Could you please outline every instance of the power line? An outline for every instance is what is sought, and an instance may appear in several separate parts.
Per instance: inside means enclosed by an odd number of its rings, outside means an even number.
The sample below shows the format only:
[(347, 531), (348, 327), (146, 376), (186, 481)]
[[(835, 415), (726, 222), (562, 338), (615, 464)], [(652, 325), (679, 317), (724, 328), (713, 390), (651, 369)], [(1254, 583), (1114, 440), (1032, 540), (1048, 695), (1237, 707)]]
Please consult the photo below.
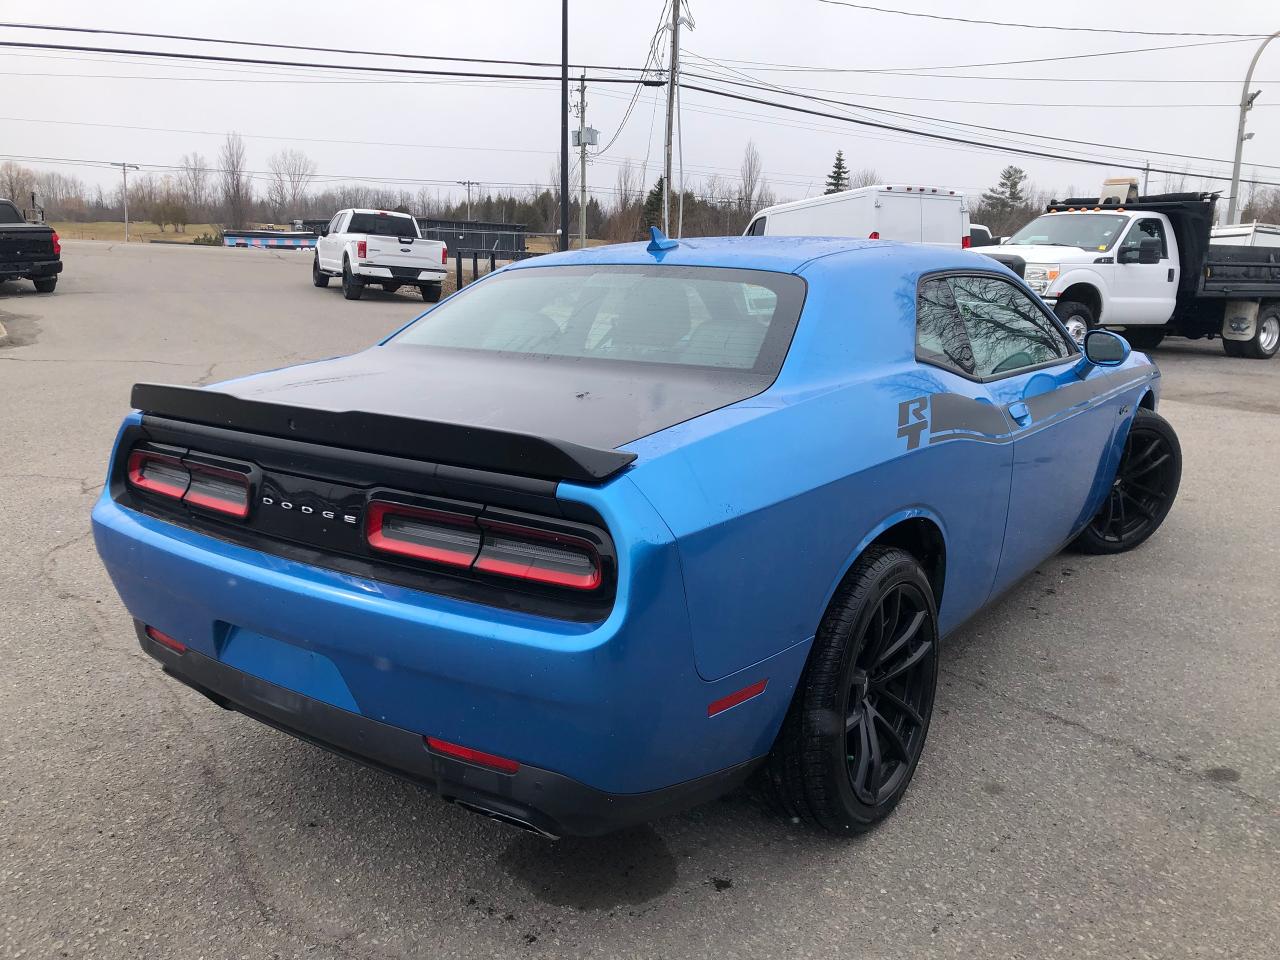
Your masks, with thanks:
[[(0, 28), (18, 29), (157, 39), (286, 50), (448, 62), (560, 68), (561, 63), (553, 62), (431, 55), (287, 44), (194, 36), (44, 24), (0, 22)], [(643, 72), (643, 68), (606, 66), (586, 64), (569, 64), (572, 70), (597, 69)]]
[[(0, 47), (72, 51), (223, 63), (299, 67), (332, 70), (332, 65), (301, 61), (272, 60), (221, 55), (97, 47), (78, 45), (7, 41), (0, 41)], [(556, 80), (559, 78), (533, 74), (501, 73), (449, 70), (429, 70), (401, 67), (384, 67), (368, 65), (341, 65), (341, 70), (387, 74), (398, 74), (418, 76), (448, 76), (511, 80)], [(652, 85), (659, 85), (659, 81), (621, 77), (588, 77), (589, 82)]]
[(1157, 36), (1186, 37), (1225, 37), (1249, 39), (1260, 39), (1268, 34), (1257, 34), (1183, 31), (1158, 31), (1019, 23), (968, 18), (886, 8), (841, 0), (817, 0), (822, 3), (877, 13), (978, 25), (986, 25), (1037, 30)]
[[(769, 72), (805, 72), (879, 74), (910, 74), (914, 71), (961, 69), (1067, 61), (1183, 49), (1198, 47), (1242, 43), (1247, 41), (1240, 39), (1231, 39), (1098, 52), (1050, 57), (976, 63), (916, 66), (906, 67), (854, 68), (815, 67), (806, 65), (782, 64), (760, 65), (758, 69)], [(735, 61), (748, 65), (752, 61)], [(920, 75), (929, 76), (933, 74), (923, 73)]]
[[(1127, 169), (1142, 169), (1129, 162), (1078, 157), (1021, 147), (985, 144), (979, 141), (852, 117), (846, 114), (834, 114), (711, 88), (687, 84), (686, 88), (730, 99), (767, 106), (778, 109), (836, 120), (857, 125), (903, 133), (922, 138), (962, 144), (988, 147), (998, 151), (1026, 156), (1098, 166), (1120, 167)], [(1180, 176), (1187, 172), (1151, 166), (1151, 172)], [(1264, 181), (1254, 180), (1245, 182), (1268, 186), (1280, 186), (1280, 181)], [(1226, 181), (1231, 178), (1218, 175), (1202, 174), (1203, 179)]]

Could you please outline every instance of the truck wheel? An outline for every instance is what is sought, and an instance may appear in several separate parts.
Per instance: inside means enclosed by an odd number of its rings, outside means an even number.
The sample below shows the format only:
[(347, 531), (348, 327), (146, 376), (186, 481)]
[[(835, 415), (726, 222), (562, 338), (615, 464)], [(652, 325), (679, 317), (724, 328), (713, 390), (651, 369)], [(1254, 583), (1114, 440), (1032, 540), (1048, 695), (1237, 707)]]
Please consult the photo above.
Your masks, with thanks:
[(1130, 327), (1125, 330), (1123, 335), (1133, 348), (1144, 351), (1150, 351), (1156, 349), (1164, 339), (1166, 334), (1163, 327)]
[(1180, 446), (1175, 430), (1162, 416), (1140, 407), (1130, 427), (1116, 476), (1106, 502), (1073, 544), (1081, 552), (1096, 554), (1113, 554), (1133, 549), (1150, 537), (1160, 526), (1171, 508), (1179, 488), (1182, 463)]
[(342, 291), (345, 298), (349, 300), (358, 300), (362, 298), (364, 287), (364, 283), (352, 274), (348, 260), (344, 259), (343, 265), (342, 284)]
[(36, 291), (42, 293), (50, 293), (54, 292), (58, 280), (57, 276), (35, 279), (33, 281)]
[(1258, 359), (1271, 359), (1280, 349), (1280, 305), (1273, 304), (1260, 310), (1256, 321), (1254, 334), (1251, 339), (1244, 341), (1223, 340), (1224, 351), (1230, 356)]
[(823, 617), (810, 656), (766, 768), (766, 787), (784, 813), (837, 834), (863, 833), (891, 813), (908, 786), (920, 757), (930, 724), (938, 670), (938, 638), (935, 601), (929, 581), (916, 559), (902, 549), (872, 546), (858, 559)]
[(439, 282), (433, 283), (420, 284), (420, 289), (424, 302), (434, 303), (439, 301), (442, 296), (443, 284)]
[(330, 277), (321, 270), (318, 261), (318, 254), (313, 260), (312, 275), (313, 285), (318, 288), (324, 288), (328, 286)]
[(1090, 307), (1079, 301), (1060, 301), (1054, 306), (1054, 311), (1077, 344), (1082, 344), (1086, 334), (1097, 326), (1097, 322)]

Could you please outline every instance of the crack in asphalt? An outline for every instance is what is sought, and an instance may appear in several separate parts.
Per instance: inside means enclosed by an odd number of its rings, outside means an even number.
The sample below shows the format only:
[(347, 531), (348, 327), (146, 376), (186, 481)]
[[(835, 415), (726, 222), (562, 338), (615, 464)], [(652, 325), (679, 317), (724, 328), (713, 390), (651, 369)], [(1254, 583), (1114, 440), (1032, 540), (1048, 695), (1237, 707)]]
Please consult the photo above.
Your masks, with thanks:
[(950, 668), (941, 668), (941, 673), (970, 685), (993, 697), (1040, 718), (1080, 731), (1095, 741), (1127, 751), (1139, 760), (1198, 783), (1206, 784), (1229, 793), (1259, 808), (1279, 812), (1280, 808), (1268, 799), (1249, 792), (1233, 783), (1204, 777), (1198, 770), (1186, 764), (1155, 754), (1138, 744), (1117, 736), (1094, 729), (1083, 722), (1011, 696), (983, 680), (957, 672)]

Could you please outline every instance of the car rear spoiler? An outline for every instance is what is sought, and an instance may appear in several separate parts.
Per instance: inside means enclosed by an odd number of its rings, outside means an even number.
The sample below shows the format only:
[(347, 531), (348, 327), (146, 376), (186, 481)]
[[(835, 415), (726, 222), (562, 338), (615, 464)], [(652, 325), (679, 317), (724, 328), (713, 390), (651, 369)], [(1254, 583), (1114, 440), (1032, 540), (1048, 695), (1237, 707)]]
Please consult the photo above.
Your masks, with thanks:
[(351, 449), (518, 475), (595, 484), (605, 481), (635, 460), (634, 453), (590, 447), (557, 439), (458, 423), (428, 421), (361, 411), (337, 411), (250, 400), (207, 389), (138, 382), (132, 389), (131, 405), (146, 414), (276, 437), (313, 442)]

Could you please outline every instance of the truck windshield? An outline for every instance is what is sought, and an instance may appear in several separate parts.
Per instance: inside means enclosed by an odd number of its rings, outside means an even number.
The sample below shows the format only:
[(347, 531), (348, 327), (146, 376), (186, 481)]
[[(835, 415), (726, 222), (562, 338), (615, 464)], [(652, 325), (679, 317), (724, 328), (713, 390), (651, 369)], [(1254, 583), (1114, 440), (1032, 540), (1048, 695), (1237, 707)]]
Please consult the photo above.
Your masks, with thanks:
[(1010, 245), (1035, 245), (1068, 246), (1101, 251), (1107, 251), (1115, 243), (1129, 220), (1128, 216), (1105, 214), (1073, 214), (1042, 215), (1025, 226), (1005, 242)]
[(347, 229), (347, 233), (395, 237), (419, 237), (415, 220), (410, 216), (398, 214), (370, 213), (353, 213), (350, 225)]
[(602, 265), (523, 268), (495, 275), (443, 303), (396, 337), (393, 343), (594, 360), (641, 362), (721, 368), (775, 375), (787, 350), (804, 300), (805, 282), (795, 275), (754, 270), (648, 265)]

